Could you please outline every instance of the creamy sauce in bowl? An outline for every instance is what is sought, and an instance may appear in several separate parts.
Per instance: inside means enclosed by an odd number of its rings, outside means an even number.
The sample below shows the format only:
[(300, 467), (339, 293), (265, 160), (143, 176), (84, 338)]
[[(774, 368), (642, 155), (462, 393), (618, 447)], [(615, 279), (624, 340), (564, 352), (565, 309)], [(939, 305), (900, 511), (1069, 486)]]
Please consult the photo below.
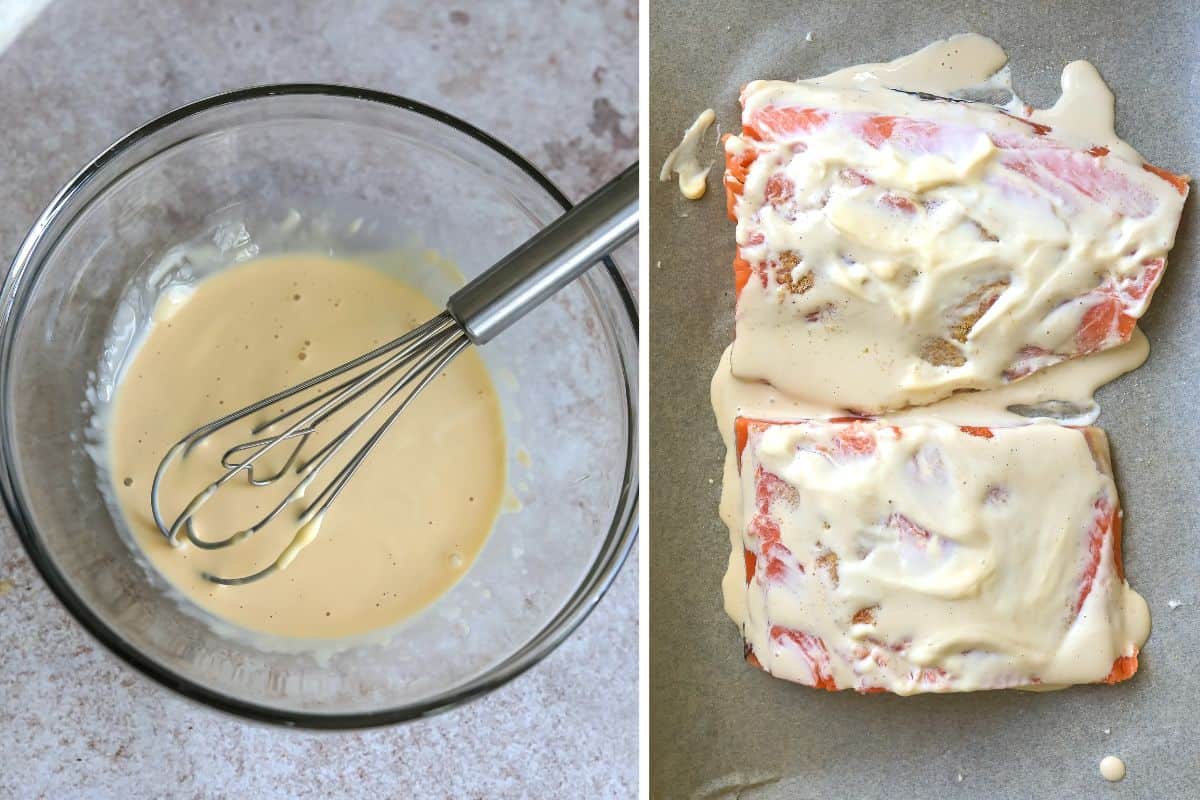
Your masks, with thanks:
[[(506, 492), (506, 444), (500, 406), (488, 371), (479, 355), (468, 348), (418, 397), (376, 447), (317, 527), (298, 530), (297, 513), (306, 505), (303, 498), (254, 536), (221, 550), (201, 550), (188, 543), (173, 548), (150, 517), (150, 488), (157, 465), (174, 442), (198, 426), (352, 358), (434, 316), (440, 310), (415, 287), (364, 264), (316, 256), (292, 255), (252, 260), (162, 296), (147, 334), (123, 370), (107, 416), (107, 458), (115, 495), (130, 534), (149, 562), (188, 600), (222, 620), (258, 633), (301, 639), (340, 639), (386, 628), (420, 611), (450, 589), (465, 573), (486, 541)], [(224, 486), (196, 516), (197, 534), (206, 541), (222, 538), (261, 519), (297, 482), (288, 477), (271, 487), (251, 487), (242, 476)], [(166, 473), (161, 491), (164, 514), (170, 520), (223, 471), (220, 455), (233, 444), (250, 439), (248, 423), (203, 441)], [(311, 455), (369, 405), (375, 394), (327, 421), (304, 448)], [(222, 587), (203, 579), (202, 572), (228, 576), (251, 574), (285, 554), (286, 568), (251, 585)], [(311, 500), (375, 429), (378, 414), (322, 472), (307, 497)], [(291, 448), (280, 448), (279, 459), (265, 468), (280, 467)]]

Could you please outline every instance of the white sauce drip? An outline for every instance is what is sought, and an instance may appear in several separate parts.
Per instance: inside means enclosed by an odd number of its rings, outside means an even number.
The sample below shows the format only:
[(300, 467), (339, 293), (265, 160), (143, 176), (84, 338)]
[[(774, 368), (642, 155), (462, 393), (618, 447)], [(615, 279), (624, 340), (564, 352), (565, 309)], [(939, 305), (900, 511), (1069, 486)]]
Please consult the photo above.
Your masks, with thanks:
[(698, 156), (698, 147), (702, 138), (715, 119), (715, 112), (711, 109), (705, 109), (686, 131), (680, 143), (665, 159), (659, 177), (660, 181), (668, 181), (673, 173), (678, 175), (678, 187), (685, 198), (693, 200), (700, 199), (705, 194), (707, 186), (706, 181), (712, 162), (705, 166), (701, 166)]

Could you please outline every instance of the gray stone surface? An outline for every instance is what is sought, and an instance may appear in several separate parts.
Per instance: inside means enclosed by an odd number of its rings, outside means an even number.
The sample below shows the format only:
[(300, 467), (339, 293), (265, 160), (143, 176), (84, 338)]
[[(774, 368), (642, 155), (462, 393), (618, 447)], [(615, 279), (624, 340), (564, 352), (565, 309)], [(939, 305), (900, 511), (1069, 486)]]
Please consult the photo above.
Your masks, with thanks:
[[(577, 4), (541, 1), (453, 4), (247, 0), (227, 4), (169, 0), (55, 0), (0, 56), (0, 263), (7, 265), (27, 228), (56, 190), (88, 159), (132, 127), (187, 101), (243, 85), (287, 81), (345, 82), (399, 93), (445, 109), (487, 130), (527, 156), (576, 200), (637, 157), (637, 4), (631, 0)], [(564, 646), (515, 682), (459, 710), (417, 724), (359, 733), (317, 734), (261, 727), (203, 709), (146, 680), (105, 651), (63, 610), (35, 572), (0, 512), (0, 797), (286, 796), (291, 797), (632, 797), (637, 783), (637, 562), (633, 556), (600, 606)], [(633, 250), (626, 248), (624, 270), (631, 283), (637, 279)]]

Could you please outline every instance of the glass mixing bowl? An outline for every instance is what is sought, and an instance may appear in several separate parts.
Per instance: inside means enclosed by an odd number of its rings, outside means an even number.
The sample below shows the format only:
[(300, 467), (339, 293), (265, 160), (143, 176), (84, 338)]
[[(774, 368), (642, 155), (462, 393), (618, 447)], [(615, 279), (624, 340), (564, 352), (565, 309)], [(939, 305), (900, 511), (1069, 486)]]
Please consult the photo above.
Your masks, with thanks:
[(481, 351), (497, 377), (509, 443), (509, 476), (522, 509), (501, 515), (487, 544), (463, 580), (423, 612), (401, 624), (386, 641), (341, 642), (313, 651), (261, 646), (209, 622), (168, 593), (161, 579), (131, 551), (119, 513), (107, 502), (105, 460), (95, 457), (97, 424), (111, 391), (97, 376), (113, 358), (113, 332), (148, 310), (135, 299), (183, 268), (173, 256), (182, 241), (208, 240), (211, 265), (311, 246), (317, 240), (336, 257), (368, 257), (390, 248), (429, 249), (457, 264), (470, 279), (569, 207), (566, 200), (545, 177), (505, 145), (448, 114), (400, 97), (345, 87), (289, 84), (222, 94), (169, 113), (123, 138), (78, 174), (47, 207), (21, 246), (0, 294), (0, 489), (21, 541), (52, 590), (88, 631), (130, 664), (173, 690), (221, 709), (269, 722), (324, 728), (384, 725), (448, 708), (500, 686), (543, 658), (583, 620), (613, 580), (637, 533), (637, 341), (635, 304), (613, 263), (601, 264)]

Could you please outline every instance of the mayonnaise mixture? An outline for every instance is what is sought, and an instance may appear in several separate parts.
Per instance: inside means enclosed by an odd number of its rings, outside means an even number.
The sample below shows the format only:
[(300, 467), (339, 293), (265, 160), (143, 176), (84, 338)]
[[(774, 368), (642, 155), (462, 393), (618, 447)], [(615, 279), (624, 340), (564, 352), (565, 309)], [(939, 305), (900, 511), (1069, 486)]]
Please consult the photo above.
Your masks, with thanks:
[[(152, 327), (120, 378), (107, 426), (109, 470), (131, 536), (155, 568), (191, 601), (220, 618), (257, 632), (289, 637), (330, 639), (353, 636), (394, 624), (427, 606), (462, 577), (488, 537), (505, 490), (505, 438), (498, 401), (486, 368), (477, 354), (467, 349), (409, 407), (372, 452), (325, 516), (299, 526), (303, 498), (255, 535), (220, 551), (169, 545), (150, 517), (150, 487), (158, 463), (176, 441), (198, 426), (352, 358), (434, 316), (440, 310), (414, 287), (365, 265), (315, 256), (283, 256), (249, 261), (199, 282), (190, 293), (171, 292), (160, 301)], [(269, 488), (252, 487), (241, 476), (216, 492), (195, 517), (199, 538), (212, 541), (243, 529), (266, 514), (297, 481), (290, 477)], [(251, 439), (248, 423), (204, 440), (166, 473), (161, 492), (164, 515), (170, 520), (223, 471), (220, 455), (233, 444)], [(376, 394), (323, 423), (301, 452), (311, 455), (376, 399)], [(376, 418), (326, 467), (305, 497), (314, 498), (376, 428)], [(202, 571), (224, 576), (247, 575), (278, 560), (282, 570), (251, 585), (222, 587), (202, 579)], [(281, 466), (291, 448), (284, 448), (261, 475)]]
[[(1127, 342), (1160, 280), (1179, 220), (1186, 188), (1152, 170), (1112, 132), (1113, 97), (1091, 66), (1078, 61), (1065, 71), (1063, 100), (1046, 112), (946, 100), (912, 92), (956, 92), (990, 77), (1004, 60), (992, 41), (969, 35), (938, 44), (889, 65), (861, 67), (805, 82), (753, 81), (742, 92), (744, 132), (725, 141), (737, 226), (739, 293), (732, 364), (738, 378), (767, 381), (792, 395), (863, 414), (939, 400), (958, 390), (995, 388), (1063, 360)], [(848, 360), (866, 368), (845, 370)]]
[[(736, 337), (713, 375), (712, 402), (727, 449), (720, 515), (731, 531), (731, 554), (724, 585), (726, 611), (743, 630), (748, 659), (777, 675), (815, 686), (908, 693), (1112, 681), (1130, 676), (1150, 628), (1147, 605), (1126, 583), (1119, 565), (1120, 515), (1103, 432), (1060, 427), (1091, 424), (1098, 415), (1094, 390), (1145, 361), (1149, 344), (1135, 326), (1161, 276), (1187, 190), (1184, 180), (1150, 167), (1112, 131), (1113, 97), (1092, 66), (1076, 61), (1063, 72), (1064, 97), (1050, 110), (1032, 110), (1013, 98), (1000, 110), (893, 91), (970, 96), (1008, 92), (1004, 52), (990, 39), (968, 34), (886, 64), (858, 66), (800, 83), (754, 81), (743, 91), (744, 133), (726, 139), (726, 184), (738, 239)], [(838, 419), (849, 412), (882, 414), (877, 422), (855, 422), (870, 450), (845, 459), (837, 431), (849, 422), (766, 425), (739, 443), (736, 418), (771, 422)]]

